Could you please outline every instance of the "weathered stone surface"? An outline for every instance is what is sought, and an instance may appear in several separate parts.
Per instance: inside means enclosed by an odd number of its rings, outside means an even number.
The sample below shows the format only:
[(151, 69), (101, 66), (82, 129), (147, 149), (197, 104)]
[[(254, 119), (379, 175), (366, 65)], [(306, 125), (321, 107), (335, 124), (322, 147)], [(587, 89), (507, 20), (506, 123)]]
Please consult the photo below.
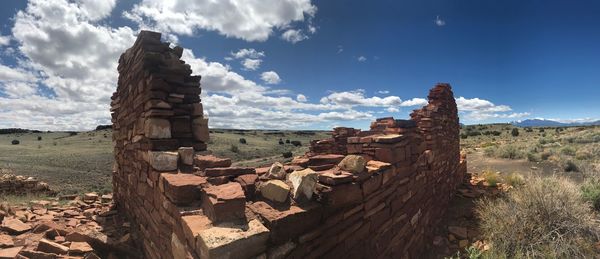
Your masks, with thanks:
[(331, 187), (327, 187), (322, 190), (322, 200), (329, 205), (333, 207), (342, 207), (348, 205), (357, 203), (363, 201), (362, 190), (360, 189), (360, 185), (353, 183), (347, 183)]
[(69, 252), (69, 248), (65, 246), (59, 244), (48, 240), (46, 239), (41, 239), (39, 242), (36, 250), (38, 251), (50, 253), (59, 254), (61, 255), (66, 254)]
[(321, 183), (333, 186), (342, 184), (352, 182), (353, 178), (352, 174), (346, 172), (342, 172), (330, 170), (319, 173), (318, 180)]
[(164, 193), (173, 203), (178, 204), (184, 204), (192, 202), (200, 199), (201, 195), (201, 185), (207, 183), (206, 178), (190, 174), (176, 174), (162, 173), (160, 182), (163, 184)]
[(261, 185), (260, 190), (262, 196), (267, 199), (278, 202), (285, 202), (287, 199), (290, 191), (290, 187), (284, 182), (280, 180), (270, 180), (265, 183)]
[(193, 147), (180, 147), (178, 150), (179, 157), (181, 162), (185, 165), (193, 165), (194, 163), (194, 151)]
[(356, 174), (363, 172), (365, 169), (366, 164), (366, 160), (362, 156), (358, 155), (347, 155), (338, 165), (340, 169)]
[(23, 246), (17, 246), (19, 247), (15, 247), (0, 249), (0, 259), (10, 259), (17, 258), (17, 256), (19, 253), (23, 248)]
[(204, 215), (191, 215), (187, 216), (182, 216), (182, 224), (184, 233), (187, 239), (195, 242), (196, 238), (200, 233), (202, 231), (210, 227), (212, 223), (210, 219)]
[(267, 177), (271, 179), (274, 179), (285, 180), (286, 176), (286, 173), (285, 168), (283, 164), (279, 162), (276, 162), (272, 164), (266, 176)]
[(372, 160), (367, 162), (366, 167), (367, 168), (369, 172), (373, 173), (376, 172), (380, 172), (387, 169), (391, 168), (393, 166), (389, 163), (384, 162), (380, 161)]
[(215, 186), (211, 185), (203, 189), (202, 206), (205, 214), (214, 222), (239, 219), (245, 217), (245, 201), (246, 201), (244, 193), (239, 183), (233, 182)]
[(239, 258), (251, 258), (265, 252), (268, 238), (269, 238), (269, 230), (257, 220), (252, 220), (244, 225), (229, 223), (225, 223), (203, 230), (199, 235), (197, 242), (197, 247), (200, 257), (209, 259), (216, 258), (232, 259)]
[(246, 167), (226, 167), (222, 168), (209, 168), (205, 169), (205, 175), (210, 177), (223, 176), (235, 176), (247, 174), (255, 174), (255, 170), (254, 168)]
[(155, 170), (160, 171), (172, 171), (177, 170), (178, 154), (177, 152), (157, 151), (148, 151), (148, 162)]
[(246, 174), (244, 175), (236, 176), (235, 181), (239, 183), (244, 191), (245, 195), (246, 196), (248, 200), (250, 200), (254, 199), (256, 192), (256, 182), (258, 178), (258, 174)]
[(32, 229), (30, 225), (26, 223), (24, 223), (20, 220), (15, 218), (5, 218), (3, 222), (2, 223), (2, 229), (10, 233), (16, 234), (20, 234), (30, 230)]
[(80, 254), (88, 253), (93, 251), (93, 248), (86, 242), (71, 242), (69, 249), (69, 253)]
[(318, 173), (310, 169), (304, 169), (304, 170), (292, 172), (289, 176), (289, 180), (292, 184), (292, 198), (296, 200), (310, 200), (314, 192), (318, 179)]
[(160, 118), (147, 118), (144, 123), (144, 135), (149, 138), (154, 139), (164, 139), (171, 138), (171, 125), (169, 120)]
[(345, 156), (343, 155), (331, 154), (328, 154), (324, 155), (319, 155), (313, 156), (309, 158), (308, 165), (312, 166), (316, 166), (330, 164), (338, 164)]
[(465, 239), (468, 238), (467, 228), (458, 226), (449, 226), (448, 229), (449, 232), (457, 237), (461, 239)]
[(215, 156), (211, 155), (196, 155), (194, 158), (194, 165), (198, 167), (202, 170), (208, 168), (223, 167), (227, 167), (231, 166), (232, 163), (230, 158), (219, 158)]
[(192, 125), (192, 129), (193, 135), (196, 140), (204, 142), (208, 142), (210, 140), (209, 139), (208, 118), (197, 118), (195, 120), (194, 118)]
[(249, 207), (254, 213), (258, 214), (266, 225), (271, 231), (271, 241), (274, 243), (279, 244), (283, 243), (296, 236), (309, 230), (318, 227), (318, 224), (321, 218), (321, 206), (315, 203), (308, 203), (301, 206), (292, 206), (284, 208), (275, 208), (265, 202), (259, 201), (249, 205)]
[(14, 242), (11, 236), (3, 234), (0, 234), (0, 248), (5, 248), (14, 246)]

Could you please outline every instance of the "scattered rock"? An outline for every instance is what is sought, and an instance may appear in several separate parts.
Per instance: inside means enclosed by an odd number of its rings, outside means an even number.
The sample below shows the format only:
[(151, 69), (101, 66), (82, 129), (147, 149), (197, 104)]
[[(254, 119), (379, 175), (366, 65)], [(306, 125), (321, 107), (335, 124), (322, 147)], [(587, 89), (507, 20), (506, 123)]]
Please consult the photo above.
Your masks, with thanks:
[(363, 172), (366, 166), (366, 161), (363, 156), (355, 155), (348, 155), (337, 165), (343, 170), (348, 171), (354, 174), (357, 174)]
[(69, 250), (69, 248), (65, 246), (59, 244), (48, 240), (43, 238), (39, 242), (37, 247), (37, 251), (38, 251), (57, 254), (67, 254)]
[(263, 184), (260, 188), (261, 195), (265, 198), (273, 201), (280, 202), (285, 202), (287, 199), (290, 191), (290, 187), (284, 182), (280, 180), (270, 180)]
[(292, 195), (293, 199), (297, 200), (302, 199), (310, 200), (311, 199), (317, 183), (318, 179), (318, 174), (311, 169), (304, 169), (304, 170), (292, 172), (289, 176), (289, 180), (292, 184)]
[(82, 254), (86, 253), (94, 251), (93, 250), (93, 248), (86, 242), (71, 242), (69, 249), (69, 253)]
[(0, 259), (10, 259), (17, 258), (17, 256), (22, 249), (23, 249), (23, 246), (19, 246), (17, 247), (8, 248), (4, 249), (0, 249)]
[(15, 218), (9, 218), (4, 220), (2, 224), (2, 228), (10, 233), (16, 234), (20, 234), (25, 232), (31, 230), (31, 226), (28, 224), (24, 223), (20, 220)]
[(283, 164), (279, 162), (276, 162), (272, 164), (266, 176), (267, 178), (274, 179), (285, 180), (286, 175), (285, 168)]
[(12, 237), (8, 235), (2, 234), (0, 234), (0, 248), (14, 247), (14, 243)]

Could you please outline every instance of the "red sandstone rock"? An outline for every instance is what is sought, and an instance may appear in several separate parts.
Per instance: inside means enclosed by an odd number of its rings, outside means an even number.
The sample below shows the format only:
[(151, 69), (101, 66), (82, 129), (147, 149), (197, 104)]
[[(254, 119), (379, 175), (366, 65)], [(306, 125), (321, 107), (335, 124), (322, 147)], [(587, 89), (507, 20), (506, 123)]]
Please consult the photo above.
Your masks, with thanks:
[(232, 182), (226, 184), (214, 186), (209, 186), (203, 189), (202, 206), (204, 212), (213, 222), (217, 222), (229, 220), (233, 220), (245, 217), (245, 203), (246, 201), (244, 193), (239, 183)]
[(254, 168), (246, 167), (225, 167), (221, 168), (209, 168), (205, 169), (205, 175), (210, 177), (223, 176), (235, 176), (247, 174), (255, 174), (255, 170)]
[(41, 239), (39, 242), (36, 250), (38, 251), (57, 254), (67, 254), (69, 250), (69, 248), (65, 246), (59, 244), (48, 240), (46, 239)]
[(227, 158), (219, 158), (215, 156), (211, 155), (196, 155), (194, 158), (194, 165), (198, 167), (202, 170), (206, 169), (207, 168), (224, 167), (228, 167), (232, 165), (231, 159)]
[(461, 239), (465, 239), (469, 237), (468, 236), (467, 230), (465, 227), (455, 226), (449, 226), (448, 229), (449, 232), (457, 237)]
[(183, 223), (182, 224), (184, 233), (187, 239), (194, 241), (195, 239), (201, 231), (206, 229), (211, 226), (211, 220), (204, 215), (191, 215), (187, 216), (183, 216), (182, 219)]
[(19, 234), (23, 233), (27, 231), (31, 230), (31, 226), (28, 224), (24, 223), (20, 220), (15, 218), (5, 218), (3, 222), (2, 223), (2, 228), (10, 233)]
[(176, 174), (162, 173), (160, 181), (163, 185), (164, 193), (173, 203), (178, 204), (186, 204), (196, 200), (199, 200), (201, 196), (200, 185), (207, 183), (206, 178), (190, 174)]
[(345, 156), (343, 155), (331, 154), (328, 154), (324, 155), (318, 155), (310, 157), (309, 160), (308, 164), (312, 166), (315, 166), (329, 164), (338, 164)]
[(285, 242), (291, 238), (307, 231), (307, 230), (316, 228), (321, 216), (321, 208), (318, 204), (312, 203), (306, 204), (301, 207), (296, 206), (292, 206), (285, 208), (276, 208), (264, 202), (260, 201), (249, 205), (249, 208), (255, 213), (259, 215), (271, 232), (271, 240), (273, 243), (280, 244)]
[(335, 208), (357, 203), (363, 201), (362, 190), (360, 189), (360, 185), (353, 183), (348, 183), (330, 187), (326, 186), (322, 186), (321, 195), (321, 200), (327, 204)]
[(235, 181), (239, 183), (244, 191), (245, 195), (249, 200), (253, 200), (255, 196), (256, 192), (256, 182), (258, 178), (258, 175), (254, 174), (247, 174), (245, 175), (241, 175), (235, 178)]
[(23, 246), (17, 246), (19, 247), (14, 247), (10, 248), (0, 249), (0, 259), (10, 259), (17, 258), (17, 256), (19, 253), (23, 248)]
[(0, 234), (0, 248), (5, 248), (14, 246), (14, 243), (12, 237), (8, 235), (2, 234)]
[(94, 251), (93, 250), (93, 248), (86, 242), (71, 242), (69, 249), (69, 253), (79, 254), (83, 254)]
[(252, 258), (257, 256), (266, 250), (267, 241), (269, 237), (269, 230), (264, 226), (258, 220), (254, 219), (246, 224), (241, 224), (223, 223), (204, 230), (199, 233), (196, 244), (197, 250), (201, 258), (213, 259), (216, 258)]
[(286, 183), (280, 180), (270, 180), (260, 186), (260, 192), (263, 197), (272, 201), (279, 202), (284, 202), (288, 199), (290, 188)]
[(343, 172), (339, 173), (332, 170), (330, 170), (319, 173), (318, 177), (318, 181), (321, 183), (333, 186), (351, 182), (353, 181), (353, 175), (349, 173), (345, 172)]

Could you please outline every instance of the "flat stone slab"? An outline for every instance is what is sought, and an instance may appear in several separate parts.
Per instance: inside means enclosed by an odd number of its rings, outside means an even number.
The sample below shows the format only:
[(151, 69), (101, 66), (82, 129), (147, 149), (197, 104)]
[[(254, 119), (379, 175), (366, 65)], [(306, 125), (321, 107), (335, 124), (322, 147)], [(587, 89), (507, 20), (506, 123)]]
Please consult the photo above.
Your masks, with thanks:
[(288, 207), (277, 208), (270, 205), (265, 202), (259, 201), (248, 205), (250, 210), (259, 215), (271, 232), (271, 242), (278, 244), (284, 243), (290, 239), (311, 229), (316, 228), (321, 218), (321, 206), (314, 202), (302, 205), (302, 207), (293, 205)]
[(23, 246), (17, 246), (19, 247), (14, 247), (10, 248), (0, 249), (0, 259), (11, 259), (16, 258), (16, 257), (23, 248)]
[(208, 183), (205, 177), (198, 176), (191, 174), (175, 174), (163, 173), (160, 180), (164, 193), (173, 203), (178, 204), (186, 204), (192, 202), (201, 198), (201, 185)]
[(324, 184), (334, 186), (354, 181), (353, 180), (353, 175), (350, 173), (331, 170), (330, 170), (319, 173), (318, 180), (319, 182)]
[(3, 234), (0, 234), (0, 248), (14, 247), (14, 242), (11, 236)]
[(397, 143), (407, 138), (403, 135), (395, 134), (388, 134), (390, 135), (385, 135), (377, 136), (373, 138), (374, 142), (379, 143)]
[(194, 158), (194, 165), (198, 167), (202, 170), (208, 168), (223, 167), (227, 167), (231, 166), (232, 162), (230, 158), (221, 158), (211, 155), (196, 155)]
[(25, 223), (24, 223), (18, 219), (14, 218), (5, 218), (3, 222), (2, 223), (2, 228), (10, 233), (16, 234), (20, 234), (28, 231), (32, 229), (30, 225)]
[(309, 158), (308, 165), (313, 166), (323, 165), (332, 164), (338, 164), (345, 157), (344, 155), (330, 154), (327, 154), (323, 155), (319, 155), (313, 156)]
[(255, 219), (245, 224), (223, 223), (201, 231), (197, 239), (196, 247), (197, 251), (201, 258), (213, 259), (214, 258), (251, 258), (265, 252), (267, 247), (267, 243), (269, 236), (269, 230), (257, 220)]
[(256, 174), (256, 172), (254, 168), (246, 167), (223, 167), (221, 168), (209, 168), (205, 169), (205, 172), (206, 176), (210, 177), (223, 176), (235, 176), (247, 174)]

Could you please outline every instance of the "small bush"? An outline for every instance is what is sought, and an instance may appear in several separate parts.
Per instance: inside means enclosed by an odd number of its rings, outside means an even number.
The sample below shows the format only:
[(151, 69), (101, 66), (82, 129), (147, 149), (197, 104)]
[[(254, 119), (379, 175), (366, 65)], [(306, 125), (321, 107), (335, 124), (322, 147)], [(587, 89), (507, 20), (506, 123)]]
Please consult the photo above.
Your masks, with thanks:
[(594, 222), (594, 217), (590, 208), (580, 197), (579, 192), (574, 184), (565, 179), (550, 177), (543, 178), (535, 177), (529, 179), (527, 184), (512, 190), (504, 198), (494, 199), (484, 199), (478, 202), (476, 209), (478, 215), (481, 220), (481, 232), (485, 240), (491, 241), (491, 248), (487, 253), (493, 258), (592, 258), (597, 255), (594, 249), (594, 245), (598, 240), (598, 231)]
[(245, 138), (240, 138), (239, 141), (239, 143), (243, 144), (247, 144), (247, 142)]
[(592, 153), (586, 150), (578, 150), (575, 155), (575, 158), (579, 160), (587, 160), (592, 158)]
[(567, 172), (578, 172), (580, 171), (578, 166), (573, 162), (573, 161), (570, 160), (566, 161), (563, 167), (566, 173)]
[(576, 150), (571, 147), (564, 147), (561, 151), (561, 153), (567, 155), (571, 156), (575, 156), (576, 152)]
[(532, 152), (528, 152), (527, 155), (527, 160), (531, 162), (538, 162), (542, 159), (536, 154)]
[(12, 140), (11, 143), (12, 145), (16, 145), (20, 144), (20, 141), (18, 140)]
[(512, 145), (507, 145), (498, 150), (498, 156), (502, 158), (509, 159), (518, 159), (523, 157), (523, 155), (521, 151), (517, 149), (518, 148)]
[(40, 137), (39, 135), (37, 138), (38, 141), (41, 141), (42, 139), (41, 135)]
[(513, 128), (511, 132), (511, 134), (514, 138), (515, 137), (519, 136), (519, 132), (518, 128)]
[(290, 140), (288, 139), (286, 139), (285, 143), (290, 144)]
[(230, 151), (234, 153), (238, 153), (239, 151), (239, 149), (237, 145), (232, 144), (230, 147)]
[(293, 140), (295, 141), (291, 141), (291, 144), (297, 147), (300, 146), (302, 146), (301, 141)]
[(591, 203), (593, 207), (597, 210), (600, 210), (600, 179), (596, 178), (589, 178), (582, 184), (581, 189), (581, 194), (583, 199)]
[(282, 156), (285, 158), (291, 158), (293, 155), (293, 153), (289, 151), (287, 152), (282, 153)]
[(542, 152), (540, 157), (541, 157), (542, 160), (548, 160), (549, 158), (552, 154), (551, 152), (547, 151), (546, 152)]
[(503, 182), (511, 186), (513, 186), (515, 187), (523, 185), (525, 181), (523, 176), (521, 174), (514, 172), (513, 172), (503, 178)]
[(488, 184), (488, 185), (493, 187), (497, 186), (497, 184), (501, 182), (501, 178), (499, 173), (498, 172), (494, 172), (490, 170), (485, 170), (481, 175), (482, 179), (483, 177)]
[(484, 149), (484, 155), (488, 157), (494, 157), (496, 152), (496, 149), (498, 149), (494, 146), (489, 146)]
[(280, 138), (278, 144), (280, 145), (284, 145), (284, 141), (281, 139)]
[(460, 134), (460, 138), (463, 139), (467, 139), (468, 138), (468, 134), (464, 133), (462, 134)]

